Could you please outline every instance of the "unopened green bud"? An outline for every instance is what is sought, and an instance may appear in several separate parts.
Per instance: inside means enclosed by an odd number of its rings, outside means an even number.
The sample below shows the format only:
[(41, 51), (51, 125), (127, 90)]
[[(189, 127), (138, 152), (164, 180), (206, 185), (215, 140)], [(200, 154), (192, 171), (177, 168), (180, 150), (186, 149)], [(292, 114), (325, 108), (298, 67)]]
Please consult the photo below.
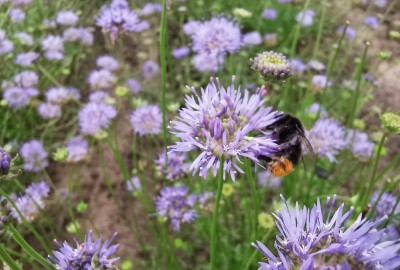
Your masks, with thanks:
[(391, 112), (387, 112), (382, 115), (380, 119), (382, 124), (387, 130), (388, 132), (395, 133), (400, 133), (400, 114)]
[(53, 159), (56, 161), (65, 161), (68, 157), (69, 154), (67, 149), (64, 147), (60, 147), (62, 148), (57, 148), (55, 152), (53, 154)]

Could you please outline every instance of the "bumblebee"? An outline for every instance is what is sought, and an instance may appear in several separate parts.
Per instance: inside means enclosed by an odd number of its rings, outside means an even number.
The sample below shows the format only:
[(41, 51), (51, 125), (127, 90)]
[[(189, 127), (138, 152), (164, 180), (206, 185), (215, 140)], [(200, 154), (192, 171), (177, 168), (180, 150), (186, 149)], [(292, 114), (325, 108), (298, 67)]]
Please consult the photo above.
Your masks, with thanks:
[(271, 138), (279, 145), (279, 149), (273, 157), (259, 157), (260, 160), (267, 162), (268, 171), (273, 175), (277, 177), (285, 176), (293, 172), (303, 154), (303, 145), (312, 154), (314, 153), (311, 145), (305, 136), (303, 125), (299, 119), (289, 114), (282, 114), (273, 124), (266, 127), (266, 131), (271, 131)]

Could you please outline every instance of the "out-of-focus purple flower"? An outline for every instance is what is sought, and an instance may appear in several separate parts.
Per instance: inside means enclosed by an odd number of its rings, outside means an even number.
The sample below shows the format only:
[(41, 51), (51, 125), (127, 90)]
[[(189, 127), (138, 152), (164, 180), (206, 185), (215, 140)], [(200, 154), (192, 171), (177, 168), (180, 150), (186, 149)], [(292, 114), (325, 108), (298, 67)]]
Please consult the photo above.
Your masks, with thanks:
[(187, 154), (186, 153), (178, 152), (171, 152), (167, 153), (168, 157), (168, 161), (166, 164), (165, 159), (165, 151), (158, 154), (158, 158), (155, 162), (158, 173), (159, 172), (166, 175), (167, 179), (172, 180), (181, 179), (189, 170), (190, 164), (186, 162), (187, 158)]
[(141, 186), (140, 179), (138, 177), (134, 176), (132, 178), (126, 181), (126, 184), (127, 190), (131, 192), (132, 193), (136, 191), (140, 191), (141, 190)]
[(141, 87), (140, 83), (136, 80), (132, 78), (127, 80), (127, 85), (132, 92), (132, 93), (137, 94), (140, 92), (141, 88)]
[(278, 3), (291, 3), (292, 0), (278, 0)]
[(243, 45), (248, 46), (253, 46), (258, 45), (262, 43), (262, 38), (259, 32), (255, 31), (252, 32), (244, 34), (242, 39)]
[(192, 209), (194, 205), (195, 201), (191, 199), (190, 195), (188, 193), (188, 188), (182, 185), (178, 187), (167, 187), (163, 188), (160, 192), (160, 196), (155, 198), (155, 203), (157, 214), (170, 220), (172, 229), (176, 231), (180, 230), (181, 223), (191, 223), (198, 217), (197, 210)]
[(220, 166), (221, 156), (224, 156), (224, 177), (227, 172), (234, 181), (236, 172), (244, 173), (238, 164), (242, 163), (240, 157), (248, 158), (258, 164), (258, 156), (271, 156), (279, 148), (272, 140), (269, 134), (262, 134), (256, 137), (250, 135), (251, 131), (262, 130), (275, 122), (280, 113), (272, 111), (272, 107), (264, 107), (264, 99), (258, 90), (251, 96), (246, 89), (243, 95), (239, 87), (236, 91), (233, 77), (231, 85), (226, 88), (220, 85), (219, 80), (212, 79), (205, 89), (201, 89), (199, 96), (193, 87), (189, 88), (196, 96), (186, 96), (185, 107), (179, 111), (179, 116), (170, 123), (170, 131), (181, 140), (169, 148), (171, 152), (188, 152), (194, 150), (201, 150), (201, 152), (192, 164), (193, 174), (199, 173), (203, 178), (207, 177), (210, 169), (215, 176)]
[(113, 106), (107, 104), (90, 102), (80, 109), (79, 114), (79, 122), (80, 132), (85, 135), (94, 135), (99, 132), (103, 129), (108, 128), (110, 121), (116, 116), (117, 112)]
[(71, 27), (64, 30), (63, 35), (63, 40), (67, 42), (73, 42), (78, 41), (83, 45), (87, 45), (89, 46), (93, 44), (94, 36), (93, 38), (92, 29), (90, 28), (86, 28), (78, 27), (80, 28)]
[(387, 216), (392, 215), (390, 214), (396, 215), (400, 214), (400, 202), (398, 205), (397, 203), (398, 197), (390, 193), (384, 192), (379, 200), (379, 192), (374, 192), (371, 198), (370, 205), (372, 206), (376, 205), (374, 213), (372, 213), (374, 217), (378, 219)]
[(364, 74), (363, 75), (364, 79), (369, 82), (373, 85), (375, 86), (379, 85), (378, 79), (377, 81), (371, 74), (366, 73)]
[(311, 60), (308, 62), (308, 66), (309, 68), (318, 72), (324, 72), (326, 68), (324, 64), (321, 62), (317, 60)]
[(68, 152), (68, 156), (66, 160), (68, 162), (73, 162), (71, 163), (79, 162), (86, 159), (88, 155), (88, 151), (89, 147), (88, 142), (81, 136), (76, 136), (69, 139), (66, 145), (66, 148)]
[(369, 140), (368, 136), (369, 135), (365, 133), (357, 130), (349, 130), (347, 133), (346, 139), (348, 140), (349, 144), (354, 155), (358, 156), (362, 158), (367, 158), (367, 159), (372, 156), (373, 151), (374, 147), (375, 146), (373, 142)]
[(258, 186), (265, 188), (276, 188), (281, 186), (282, 182), (280, 177), (276, 177), (271, 174), (268, 170), (264, 170), (264, 171), (258, 173), (258, 182), (257, 180)]
[(314, 10), (310, 9), (307, 9), (307, 10), (299, 12), (296, 17), (296, 20), (299, 24), (300, 22), (302, 26), (309, 26), (313, 24), (313, 18), (315, 14)]
[(25, 6), (29, 5), (32, 1), (33, 0), (11, 0), (12, 5), (15, 6)]
[(161, 4), (157, 3), (146, 3), (140, 12), (141, 15), (149, 15), (156, 12), (160, 13), (162, 12), (162, 8)]
[(223, 66), (224, 62), (224, 55), (218, 55), (205, 53), (202, 53), (195, 55), (193, 59), (195, 69), (201, 72), (211, 72), (216, 73)]
[(76, 247), (69, 245), (66, 241), (62, 244), (55, 240), (55, 243), (61, 248), (57, 251), (53, 250), (53, 256), (49, 256), (49, 260), (55, 268), (68, 270), (71, 269), (114, 269), (117, 267), (113, 264), (120, 259), (118, 258), (120, 257), (110, 258), (118, 250), (119, 244), (111, 245), (111, 243), (114, 239), (117, 233), (114, 233), (110, 240), (102, 241), (99, 237), (96, 241), (92, 241), (92, 231), (89, 231), (88, 235), (86, 236), (84, 242), (80, 244), (75, 240)]
[(16, 84), (17, 85), (24, 88), (34, 87), (39, 81), (39, 77), (38, 77), (37, 73), (36, 73), (32, 71), (22, 71), (14, 76), (14, 79), (13, 79)]
[(18, 109), (20, 109), (26, 106), (29, 102), (31, 97), (33, 97), (39, 94), (38, 90), (34, 88), (24, 88), (20, 87), (16, 86), (18, 87), (11, 87), (6, 89), (3, 93), (3, 98), (7, 101), (7, 105), (11, 108)]
[(0, 147), (0, 175), (7, 175), (9, 171), (10, 168), (11, 158), (10, 154), (7, 151)]
[(379, 24), (379, 19), (375, 16), (368, 16), (364, 19), (364, 23), (374, 29), (378, 28)]
[(45, 119), (51, 119), (60, 117), (62, 112), (61, 111), (61, 107), (58, 105), (57, 105), (50, 103), (41, 103), (38, 107), (37, 109), (40, 116)]
[(40, 54), (35, 52), (28, 52), (24, 53), (21, 53), (17, 55), (14, 61), (15, 64), (19, 65), (24, 66), (24, 67), (29, 66), (40, 57)]
[(259, 269), (265, 270), (270, 269), (278, 270), (289, 269), (383, 269), (393, 270), (399, 267), (398, 253), (400, 249), (400, 245), (395, 241), (381, 241), (385, 234), (384, 230), (378, 230), (374, 227), (383, 221), (381, 219), (374, 222), (362, 218), (361, 213), (351, 226), (346, 226), (353, 212), (352, 207), (348, 212), (344, 212), (344, 203), (335, 211), (333, 210), (336, 199), (336, 194), (332, 199), (328, 197), (325, 203), (322, 207), (319, 199), (312, 209), (302, 208), (296, 202), (296, 207), (289, 206), (284, 198), (285, 205), (280, 213), (273, 214), (276, 220), (276, 224), (280, 232), (276, 239), (274, 246), (279, 256), (275, 256), (262, 242), (251, 243), (268, 259), (260, 263)]
[(24, 32), (19, 32), (15, 34), (16, 37), (20, 40), (21, 40), (22, 43), (26, 45), (33, 45), (34, 43), (32, 36)]
[(190, 49), (188, 47), (184, 46), (180, 47), (179, 47), (173, 50), (172, 54), (174, 58), (179, 59), (183, 58), (189, 55), (190, 53)]
[(387, 0), (365, 0), (363, 1), (365, 5), (367, 5), (371, 3), (377, 7), (382, 8), (386, 7), (387, 5)]
[(110, 70), (105, 69), (101, 69), (99, 70), (94, 70), (90, 73), (88, 78), (88, 82), (93, 89), (105, 89), (111, 87), (115, 81), (115, 77), (111, 72)]
[(153, 134), (157, 134), (161, 133), (162, 121), (162, 116), (159, 105), (143, 105), (132, 112), (130, 118), (131, 125), (133, 129), (134, 133), (139, 134), (137, 135), (143, 136)]
[(149, 28), (149, 22), (140, 20), (137, 12), (130, 10), (128, 6), (124, 4), (120, 4), (112, 2), (109, 6), (102, 6), (100, 15), (96, 19), (96, 25), (103, 28), (103, 31), (110, 33), (112, 38), (115, 40), (120, 32), (124, 31), (135, 32), (141, 32)]
[(98, 67), (104, 69), (108, 70), (113, 71), (119, 68), (119, 62), (113, 57), (109, 55), (104, 55), (100, 56), (96, 59), (96, 63)]
[(291, 59), (291, 61), (292, 67), (296, 74), (297, 73), (303, 73), (306, 69), (307, 67), (305, 63), (299, 59), (298, 58), (295, 58)]
[(75, 12), (68, 10), (58, 11), (55, 21), (59, 24), (62, 25), (72, 26), (76, 24), (79, 18), (77, 14)]
[(11, 9), (8, 11), (8, 15), (13, 22), (21, 22), (25, 19), (26, 15), (25, 14), (21, 9), (17, 8), (13, 9)]
[(157, 74), (159, 71), (159, 65), (155, 62), (152, 60), (147, 60), (147, 61), (143, 63), (142, 68), (142, 75), (144, 78), (148, 78), (153, 76)]
[(69, 87), (51, 87), (53, 88), (49, 88), (47, 92), (45, 93), (47, 102), (50, 103), (59, 105), (63, 105), (69, 102), (70, 101), (78, 101), (80, 98), (80, 94), (77, 89)]
[(345, 137), (345, 130), (342, 126), (337, 120), (330, 118), (326, 119), (320, 119), (316, 121), (316, 122), (310, 131), (306, 131), (306, 136), (311, 144), (315, 153), (323, 157), (327, 158), (332, 162), (337, 162), (335, 157), (338, 153), (341, 150), (348, 146), (348, 142)]
[(276, 33), (266, 33), (264, 36), (264, 42), (267, 47), (270, 48), (276, 47), (278, 43), (278, 37)]
[(262, 17), (268, 20), (275, 20), (277, 18), (277, 14), (278, 15), (276, 10), (271, 8), (268, 8), (264, 10), (262, 14)]
[(109, 94), (103, 91), (94, 91), (96, 92), (92, 92), (89, 96), (89, 102), (98, 103), (103, 103), (105, 100), (106, 99), (110, 97)]
[(57, 26), (57, 22), (55, 20), (45, 19), (43, 22), (44, 25), (51, 29), (55, 29)]
[(316, 102), (314, 102), (306, 111), (306, 113), (314, 115), (318, 115), (318, 113), (319, 113), (320, 118), (324, 118), (328, 116), (328, 112), (327, 111), (320, 103)]
[(47, 160), (48, 154), (45, 150), (41, 142), (37, 140), (32, 140), (23, 144), (20, 150), (20, 153), (23, 158), (25, 162), (24, 167), (25, 170), (30, 171), (38, 172), (42, 170), (48, 166), (48, 162)]
[(61, 37), (52, 35), (48, 35), (45, 39), (42, 40), (42, 47), (45, 52), (45, 57), (52, 60), (60, 60), (64, 58), (64, 47), (63, 40)]
[(198, 24), (192, 35), (191, 34), (193, 47), (192, 48), (194, 52), (201, 53), (223, 54), (236, 52), (240, 49), (242, 45), (240, 28), (235, 22), (231, 21), (221, 15), (220, 17), (214, 17), (209, 21), (204, 21)]
[(6, 32), (4, 30), (0, 29), (0, 55), (9, 53), (9, 52), (13, 51), (14, 47), (14, 44), (8, 39), (7, 38)]
[(201, 22), (197, 21), (189, 21), (183, 25), (183, 32), (187, 35), (191, 36), (195, 34), (196, 33), (198, 28), (201, 27)]
[[(347, 26), (345, 34), (346, 38), (351, 41), (355, 38), (356, 34), (356, 30), (353, 28), (349, 26)], [(337, 31), (338, 34), (341, 35), (342, 35), (342, 34), (344, 30), (344, 26), (340, 26)]]
[(312, 84), (316, 91), (321, 91), (326, 87), (324, 86), (331, 87), (332, 85), (332, 80), (327, 81), (327, 77), (324, 75), (314, 75), (312, 78)]

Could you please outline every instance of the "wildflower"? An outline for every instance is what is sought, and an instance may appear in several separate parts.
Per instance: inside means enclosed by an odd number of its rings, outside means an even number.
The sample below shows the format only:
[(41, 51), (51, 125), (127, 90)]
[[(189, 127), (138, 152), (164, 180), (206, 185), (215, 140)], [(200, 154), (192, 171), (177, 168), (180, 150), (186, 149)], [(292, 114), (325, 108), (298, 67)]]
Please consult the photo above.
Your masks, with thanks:
[(292, 0), (278, 0), (278, 3), (291, 3)]
[(182, 46), (183, 47), (179, 47), (173, 50), (172, 54), (174, 58), (179, 59), (183, 58), (189, 55), (190, 53), (190, 49), (188, 47)]
[(34, 88), (11, 87), (4, 90), (3, 94), (3, 98), (7, 101), (7, 105), (12, 108), (16, 109), (20, 109), (28, 105), (29, 102), (31, 98), (39, 94), (38, 90)]
[(309, 26), (313, 24), (313, 18), (315, 14), (314, 10), (310, 9), (307, 9), (307, 10), (299, 12), (296, 17), (296, 20), (299, 24), (300, 22), (302, 26)]
[(365, 5), (367, 5), (371, 3), (377, 7), (382, 8), (386, 7), (387, 5), (387, 0), (365, 0), (363, 1)]
[(61, 111), (61, 107), (58, 105), (53, 104), (49, 103), (41, 103), (38, 107), (38, 109), (37, 109), (40, 116), (45, 119), (51, 119), (60, 117), (62, 112)]
[(144, 78), (148, 78), (153, 76), (157, 74), (159, 71), (159, 67), (157, 63), (151, 60), (147, 60), (147, 61), (143, 63), (142, 68), (142, 75)]
[(253, 59), (251, 59), (252, 63), (252, 69), (260, 73), (261, 77), (266, 80), (273, 79), (282, 79), (286, 78), (291, 75), (292, 67), (290, 63), (284, 55), (273, 51), (268, 51), (270, 52), (265, 52), (257, 54), (257, 56)]
[(201, 27), (201, 22), (197, 21), (189, 21), (183, 25), (183, 31), (186, 35), (190, 35), (191, 36), (195, 34), (196, 33), (198, 28)]
[(126, 184), (127, 190), (131, 192), (132, 193), (136, 191), (140, 191), (141, 189), (141, 184), (139, 178), (135, 176), (132, 177), (132, 178), (126, 181)]
[(19, 86), (24, 88), (28, 88), (33, 87), (38, 83), (39, 79), (38, 75), (35, 72), (31, 71), (22, 71), (14, 76), (14, 82)]
[(191, 35), (192, 41), (193, 46), (192, 47), (193, 51), (197, 53), (221, 54), (232, 53), (236, 52), (242, 47), (240, 28), (235, 22), (231, 21), (221, 15), (220, 17), (214, 17), (209, 21), (205, 21), (197, 24), (193, 34)]
[(224, 62), (224, 56), (222, 55), (218, 55), (205, 53), (202, 53), (195, 55), (193, 60), (194, 62), (195, 69), (201, 72), (205, 72), (207, 71), (215, 73), (223, 66)]
[(4, 30), (0, 29), (0, 55), (7, 54), (14, 50), (14, 44), (7, 38), (6, 33)]
[(35, 52), (27, 52), (25, 53), (21, 53), (16, 56), (14, 63), (18, 65), (25, 66), (23, 67), (29, 66), (40, 57), (40, 54)]
[(94, 91), (96, 92), (92, 92), (89, 96), (89, 102), (96, 103), (105, 103), (105, 100), (109, 98), (109, 94), (103, 91)]
[(312, 78), (312, 82), (313, 90), (316, 92), (322, 92), (325, 87), (331, 87), (332, 85), (332, 80), (327, 81), (327, 77), (324, 75), (314, 75)]
[(273, 229), (275, 226), (274, 219), (272, 215), (264, 212), (258, 215), (258, 220), (259, 226), (267, 230)]
[(369, 159), (367, 158), (371, 157), (374, 149), (374, 143), (370, 141), (367, 134), (363, 132), (356, 130), (349, 130), (346, 137), (351, 147), (351, 151), (352, 151), (354, 155), (364, 158)]
[(109, 70), (105, 69), (101, 69), (99, 70), (94, 70), (90, 73), (88, 78), (88, 82), (93, 89), (97, 89), (98, 88), (103, 89), (111, 87), (112, 85), (116, 79), (115, 77)]
[(45, 39), (42, 40), (42, 47), (45, 52), (45, 57), (51, 60), (60, 60), (64, 58), (64, 47), (63, 40), (61, 37), (52, 35), (48, 35)]
[(80, 94), (77, 89), (69, 87), (52, 87), (48, 89), (48, 90), (45, 94), (47, 102), (50, 103), (58, 105), (62, 105), (66, 104), (71, 101), (78, 101), (80, 98)]
[(94, 135), (99, 132), (103, 129), (108, 127), (111, 120), (115, 117), (117, 113), (114, 107), (110, 105), (99, 102), (99, 103), (90, 102), (83, 107), (79, 112), (79, 125), (81, 133), (87, 135)]
[(33, 0), (11, 0), (13, 6), (25, 6), (29, 5), (32, 1)]
[(51, 29), (55, 29), (57, 26), (57, 22), (54, 20), (45, 19), (43, 22), (44, 25)]
[(140, 83), (136, 80), (132, 78), (130, 79), (128, 79), (127, 84), (132, 93), (137, 94), (140, 92), (141, 87)]
[(294, 71), (297, 73), (303, 73), (306, 69), (307, 67), (305, 63), (299, 59), (298, 58), (295, 58), (291, 59), (291, 62), (293, 70)]
[(100, 68), (105, 69), (111, 71), (113, 71), (119, 68), (119, 64), (117, 60), (113, 57), (108, 55), (102, 55), (104, 56), (99, 56), (96, 61), (97, 66)]
[(248, 46), (253, 46), (258, 45), (262, 43), (262, 38), (259, 32), (255, 31), (248, 33), (244, 35), (242, 39), (243, 45)]
[(346, 228), (348, 222), (354, 209), (345, 212), (343, 203), (336, 211), (332, 211), (336, 200), (336, 195), (332, 199), (328, 197), (322, 208), (319, 199), (310, 210), (306, 207), (300, 208), (298, 202), (294, 208), (289, 206), (283, 197), (285, 204), (281, 212), (274, 214), (280, 234), (276, 237), (275, 246), (279, 256), (275, 256), (262, 242), (251, 243), (267, 258), (266, 262), (259, 262), (261, 269), (383, 269), (394, 270), (400, 266), (400, 262), (397, 258), (400, 245), (394, 241), (381, 241), (384, 231), (375, 229), (375, 225), (379, 224), (382, 220), (372, 222), (366, 219), (362, 219), (361, 213), (353, 224)]
[(245, 9), (241, 8), (234, 8), (233, 11), (234, 16), (238, 18), (248, 18), (252, 17), (252, 13), (249, 11)]
[(143, 136), (153, 134), (157, 134), (161, 133), (162, 121), (162, 116), (159, 105), (143, 105), (132, 112), (130, 118), (131, 125), (135, 133), (139, 135), (139, 136)]
[(400, 202), (399, 204), (397, 203), (398, 199), (397, 196), (394, 195), (390, 193), (384, 192), (380, 199), (379, 196), (380, 195), (378, 192), (374, 192), (372, 196), (371, 197), (370, 205), (373, 206), (376, 204), (375, 210), (373, 214), (373, 216), (377, 219), (381, 218), (385, 216), (390, 216), (393, 211), (393, 215), (397, 215), (400, 214)]
[(155, 198), (155, 203), (157, 214), (160, 216), (170, 219), (172, 229), (176, 231), (180, 230), (181, 223), (192, 223), (198, 216), (197, 211), (191, 208), (193, 208), (195, 201), (189, 196), (188, 192), (188, 188), (182, 185), (178, 187), (164, 187), (160, 192), (160, 196)]
[(365, 16), (364, 23), (374, 29), (377, 29), (379, 25), (379, 21), (377, 17), (375, 16), (367, 16), (366, 18)]
[(222, 189), (222, 194), (224, 197), (228, 197), (232, 196), (233, 192), (234, 192), (234, 188), (233, 185), (232, 185), (228, 183), (224, 183)]
[(127, 87), (123, 86), (118, 86), (115, 90), (115, 94), (120, 97), (126, 96), (128, 94), (129, 90)]
[(76, 247), (69, 245), (66, 241), (62, 244), (55, 240), (55, 243), (60, 247), (59, 251), (53, 251), (53, 256), (48, 256), (49, 261), (58, 269), (113, 269), (117, 267), (113, 264), (119, 260), (119, 257), (111, 258), (111, 256), (115, 253), (119, 246), (118, 244), (114, 245), (110, 245), (116, 236), (115, 232), (110, 240), (106, 240), (103, 244), (101, 239), (97, 239), (96, 241), (92, 241), (92, 230), (88, 234), (85, 238), (84, 242), (80, 245), (76, 240)]
[(10, 155), (7, 151), (0, 147), (0, 175), (7, 175), (9, 171), (11, 162), (11, 158)]
[(328, 115), (328, 113), (326, 109), (320, 104), (316, 102), (314, 102), (314, 103), (310, 105), (310, 107), (305, 111), (314, 118), (319, 114), (320, 118), (326, 118)]
[(157, 3), (146, 3), (143, 7), (140, 13), (142, 15), (149, 15), (156, 12), (160, 13), (162, 12), (162, 8), (161, 4)]
[(167, 153), (168, 157), (168, 161), (166, 164), (165, 159), (165, 151), (162, 152), (158, 154), (158, 159), (154, 161), (155, 162), (157, 171), (166, 175), (167, 180), (175, 180), (183, 178), (188, 171), (189, 169), (190, 164), (186, 162), (187, 158), (187, 157), (186, 153), (178, 152), (171, 152)]
[(76, 24), (79, 18), (77, 14), (72, 11), (68, 10), (58, 11), (55, 21), (59, 24), (62, 25), (72, 26)]
[(21, 22), (25, 19), (26, 15), (25, 14), (21, 9), (17, 8), (13, 9), (11, 9), (8, 11), (8, 15), (13, 22)]
[[(350, 40), (351, 41), (355, 38), (356, 34), (356, 30), (353, 28), (349, 26), (347, 26), (345, 34), (346, 38)], [(342, 34), (344, 30), (344, 26), (340, 26), (337, 31), (338, 34), (341, 35), (342, 35)]]
[(92, 33), (92, 29), (79, 27), (80, 28), (71, 27), (66, 29), (65, 29), (63, 33), (63, 40), (67, 42), (73, 42), (78, 41), (83, 45), (92, 45), (93, 43), (94, 38)]
[(264, 10), (262, 14), (262, 17), (268, 20), (275, 20), (277, 17), (277, 12), (276, 10), (271, 8), (268, 8)]
[(66, 145), (66, 148), (68, 152), (68, 156), (66, 160), (68, 162), (74, 163), (75, 162), (79, 162), (86, 159), (88, 155), (88, 151), (89, 147), (88, 142), (81, 136), (76, 136), (69, 139)]
[(24, 32), (19, 32), (14, 35), (24, 44), (27, 45), (33, 45), (34, 43), (32, 36)]
[(197, 149), (202, 151), (192, 164), (190, 169), (194, 169), (193, 174), (199, 172), (200, 176), (206, 178), (210, 168), (215, 176), (220, 165), (220, 159), (224, 155), (224, 176), (228, 172), (234, 181), (236, 171), (244, 173), (237, 163), (241, 163), (240, 157), (249, 158), (258, 164), (257, 156), (269, 156), (278, 149), (267, 133), (256, 137), (251, 137), (250, 132), (263, 129), (275, 122), (280, 113), (272, 111), (272, 107), (264, 107), (264, 99), (260, 94), (260, 90), (251, 96), (246, 89), (243, 96), (240, 88), (236, 90), (234, 84), (235, 79), (233, 76), (231, 85), (226, 88), (220, 85), (219, 80), (212, 78), (206, 88), (201, 90), (201, 95), (197, 94), (194, 87), (189, 88), (196, 96), (186, 96), (185, 107), (179, 111), (179, 117), (171, 122), (170, 131), (181, 140), (169, 148), (171, 152), (186, 152)]
[(337, 120), (330, 118), (326, 119), (319, 119), (314, 125), (310, 131), (306, 131), (306, 136), (311, 144), (315, 152), (319, 155), (323, 157), (327, 157), (331, 162), (337, 162), (335, 157), (338, 153), (340, 149), (341, 150), (348, 146), (348, 142), (345, 137), (345, 130)]
[(276, 47), (278, 43), (278, 38), (276, 33), (266, 33), (264, 36), (264, 42), (266, 46), (266, 47), (271, 48)]
[(400, 133), (400, 114), (395, 113), (391, 112), (387, 112), (383, 114), (382, 115), (380, 118), (382, 125), (386, 128), (388, 132), (399, 133)]
[(24, 167), (25, 170), (30, 171), (38, 172), (47, 167), (48, 166), (48, 162), (47, 160), (48, 154), (45, 150), (41, 142), (37, 140), (32, 140), (23, 144), (20, 150), (20, 153), (23, 158), (25, 162)]
[(258, 173), (258, 180), (257, 182), (260, 187), (269, 188), (276, 188), (281, 186), (282, 184), (281, 179), (280, 177), (276, 177), (269, 172), (268, 170), (265, 170)]

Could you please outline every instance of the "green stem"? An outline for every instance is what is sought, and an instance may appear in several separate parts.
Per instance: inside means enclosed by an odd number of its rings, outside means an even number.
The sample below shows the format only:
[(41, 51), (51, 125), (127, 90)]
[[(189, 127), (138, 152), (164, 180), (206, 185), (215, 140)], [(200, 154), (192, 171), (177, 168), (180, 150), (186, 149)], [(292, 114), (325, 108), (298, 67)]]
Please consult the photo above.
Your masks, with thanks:
[[(252, 164), (250, 160), (246, 160), (246, 167), (245, 165), (246, 171), (246, 175), (248, 178), (250, 184), (253, 202), (254, 212), (253, 220), (255, 221), (257, 220), (257, 216), (260, 212), (260, 205), (257, 191), (256, 184), (255, 180), (253, 176), (252, 168), (251, 164)], [(253, 231), (253, 238), (254, 236), (254, 239), (257, 234), (257, 224), (258, 223), (254, 222), (255, 225)]]
[(223, 178), (224, 174), (224, 156), (220, 156), (220, 166), (218, 176), (218, 180), (217, 178), (218, 184), (217, 193), (215, 198), (214, 207), (214, 208), (211, 231), (210, 252), (210, 263), (209, 268), (210, 270), (217, 269), (215, 265), (217, 253), (216, 252), (216, 244), (217, 230), (219, 206), (222, 192), (222, 188), (224, 180)]
[(326, 0), (324, 0), (322, 3), (322, 9), (321, 18), (319, 24), (316, 40), (315, 45), (312, 56), (312, 59), (315, 59), (319, 50), (320, 43), (325, 20), (326, 10), (327, 7)]
[(38, 64), (36, 66), (42, 74), (54, 84), (57, 86), (61, 87), (63, 85), (59, 82), (48, 72), (47, 71), (42, 65)]
[(0, 245), (0, 263), (4, 263), (8, 266), (13, 270), (20, 270), (22, 269), (11, 257), (6, 251), (4, 246), (2, 245)]
[(298, 21), (295, 27), (295, 31), (294, 36), (291, 47), (290, 54), (290, 58), (292, 58), (294, 57), (297, 44), (297, 42), (299, 38), (301, 30), (301, 24), (305, 16), (305, 14), (304, 12), (308, 7), (310, 3), (310, 0), (306, 0), (305, 4), (304, 5), (302, 10), (303, 14), (302, 18), (301, 19), (299, 23)]

